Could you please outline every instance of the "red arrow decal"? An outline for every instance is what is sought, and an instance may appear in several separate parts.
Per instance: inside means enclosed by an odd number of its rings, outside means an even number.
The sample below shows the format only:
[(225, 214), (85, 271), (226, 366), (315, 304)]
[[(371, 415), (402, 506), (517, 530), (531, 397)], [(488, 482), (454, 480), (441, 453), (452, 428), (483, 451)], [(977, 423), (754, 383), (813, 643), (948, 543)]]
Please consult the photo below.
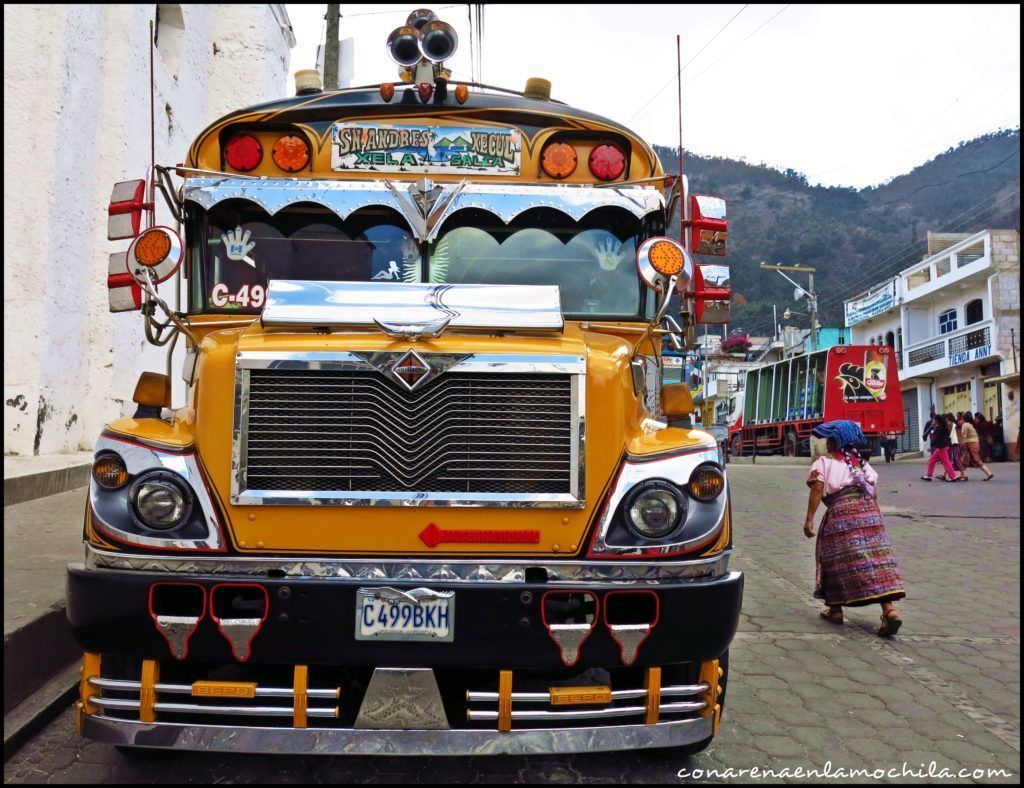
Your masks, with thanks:
[(430, 523), (418, 536), (428, 547), (433, 548), (442, 543), (491, 543), (496, 544), (519, 543), (540, 543), (540, 531), (532, 530), (518, 530), (512, 531), (459, 529), (461, 530), (442, 530), (435, 523)]

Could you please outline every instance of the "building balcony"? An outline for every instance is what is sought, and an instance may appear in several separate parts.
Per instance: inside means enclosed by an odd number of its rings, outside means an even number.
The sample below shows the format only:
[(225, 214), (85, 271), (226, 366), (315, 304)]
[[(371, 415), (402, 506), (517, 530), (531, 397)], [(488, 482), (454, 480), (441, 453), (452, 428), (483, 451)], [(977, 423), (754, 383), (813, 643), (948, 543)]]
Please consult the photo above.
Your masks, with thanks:
[(906, 270), (901, 272), (903, 303), (909, 305), (919, 301), (922, 305), (932, 302), (937, 294), (955, 284), (965, 287), (975, 282), (983, 282), (993, 273), (991, 254), (991, 233), (982, 231)]
[(962, 329), (923, 340), (906, 347), (902, 355), (902, 379), (930, 374), (965, 364), (984, 363), (996, 356), (994, 321), (986, 320), (967, 326)]

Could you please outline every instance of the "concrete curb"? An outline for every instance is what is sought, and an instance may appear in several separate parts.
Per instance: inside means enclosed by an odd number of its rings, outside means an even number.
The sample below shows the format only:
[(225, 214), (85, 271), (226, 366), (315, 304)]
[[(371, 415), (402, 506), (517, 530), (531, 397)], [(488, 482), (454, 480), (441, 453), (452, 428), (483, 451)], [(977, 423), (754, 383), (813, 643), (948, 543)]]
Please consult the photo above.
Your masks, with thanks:
[(62, 602), (25, 625), (4, 636), (4, 711), (5, 715), (64, 669), (67, 665), (80, 657), (81, 649), (72, 637)]
[(79, 464), (68, 467), (4, 478), (4, 507), (48, 496), (88, 485), (91, 464)]
[(80, 676), (80, 666), (77, 661), (70, 664), (12, 710), (4, 715), (4, 760), (6, 761), (13, 755), (32, 737), (63, 711), (76, 698)]

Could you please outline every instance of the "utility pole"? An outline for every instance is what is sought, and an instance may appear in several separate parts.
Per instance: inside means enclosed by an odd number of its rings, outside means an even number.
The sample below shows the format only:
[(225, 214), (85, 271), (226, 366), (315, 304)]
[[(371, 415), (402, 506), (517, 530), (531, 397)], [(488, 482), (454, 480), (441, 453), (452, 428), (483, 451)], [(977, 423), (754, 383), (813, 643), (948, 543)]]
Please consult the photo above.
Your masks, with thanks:
[(338, 75), (339, 47), (338, 42), (339, 36), (340, 4), (327, 4), (326, 35), (324, 55), (324, 90), (336, 90), (339, 84)]
[[(794, 266), (772, 265), (762, 262), (759, 268), (767, 270), (774, 270), (796, 287), (807, 296), (810, 310), (811, 332), (811, 351), (818, 350), (818, 334), (819, 328), (817, 296), (814, 291), (813, 275), (817, 269), (798, 265)], [(792, 271), (809, 274), (808, 288), (804, 288), (784, 273), (782, 271)]]

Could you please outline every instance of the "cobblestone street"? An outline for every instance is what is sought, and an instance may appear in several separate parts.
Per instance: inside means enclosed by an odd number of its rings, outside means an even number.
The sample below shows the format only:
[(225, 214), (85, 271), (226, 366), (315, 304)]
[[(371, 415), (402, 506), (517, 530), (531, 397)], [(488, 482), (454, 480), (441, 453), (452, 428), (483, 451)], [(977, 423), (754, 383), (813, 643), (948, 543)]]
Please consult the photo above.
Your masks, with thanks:
[[(877, 637), (878, 607), (847, 609), (847, 622), (841, 628), (818, 619), (819, 603), (812, 598), (814, 542), (801, 534), (807, 496), (804, 467), (766, 464), (728, 466), (734, 495), (735, 551), (731, 567), (747, 573), (741, 626), (731, 651), (727, 709), (719, 734), (710, 749), (688, 760), (668, 753), (634, 752), (557, 757), (470, 759), (215, 756), (187, 753), (161, 753), (149, 758), (126, 759), (108, 746), (83, 742), (75, 733), (70, 709), (62, 714), (5, 764), (5, 782), (116, 783), (558, 782), (621, 783), (680, 781), (679, 770), (798, 768), (897, 769), (890, 782), (1016, 782), (1020, 774), (1019, 464), (993, 464), (996, 480), (953, 485), (921, 482), (922, 462), (879, 463), (879, 498), (909, 592), (899, 608), (905, 623), (898, 638), (888, 642)], [(967, 776), (943, 780), (903, 776), (903, 767), (927, 771), (933, 761), (933, 771), (968, 769)], [(972, 776), (970, 771), (989, 768), (1006, 770), (1003, 777)], [(725, 781), (751, 782), (750, 773), (725, 775)]]

